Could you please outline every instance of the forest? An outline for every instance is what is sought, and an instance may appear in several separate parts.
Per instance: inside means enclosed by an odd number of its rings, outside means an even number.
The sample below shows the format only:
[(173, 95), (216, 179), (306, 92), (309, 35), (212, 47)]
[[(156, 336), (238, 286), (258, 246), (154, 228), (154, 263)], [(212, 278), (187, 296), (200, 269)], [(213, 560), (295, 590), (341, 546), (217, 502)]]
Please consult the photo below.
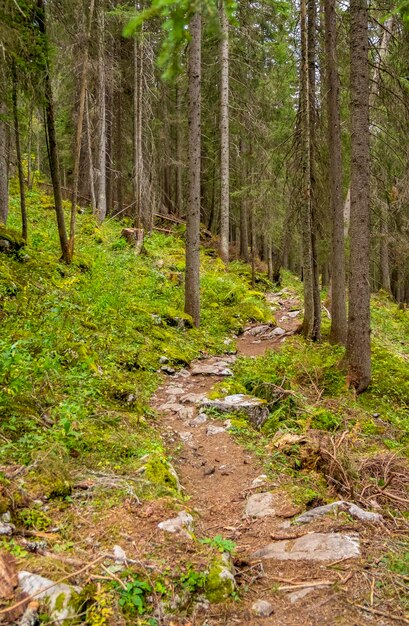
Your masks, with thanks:
[(81, 0), (0, 0), (0, 625), (87, 624), (91, 626), (382, 625), (409, 624), (409, 149), (409, 6), (406, 0), (373, 4), (365, 0)]

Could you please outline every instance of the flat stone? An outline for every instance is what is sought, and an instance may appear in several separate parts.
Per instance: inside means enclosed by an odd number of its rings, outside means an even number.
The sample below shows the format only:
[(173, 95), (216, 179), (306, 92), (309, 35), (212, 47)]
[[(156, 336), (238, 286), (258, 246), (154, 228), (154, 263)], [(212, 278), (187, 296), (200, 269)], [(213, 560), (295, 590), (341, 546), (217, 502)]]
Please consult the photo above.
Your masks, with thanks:
[(273, 329), (271, 334), (275, 336), (281, 336), (287, 332), (282, 328), (280, 327), (275, 327), (277, 328)]
[(192, 376), (197, 376), (201, 375), (210, 376), (232, 376), (233, 372), (227, 367), (225, 363), (218, 363), (220, 364), (209, 365), (203, 364), (205, 365), (196, 365), (192, 368), (191, 373)]
[(161, 411), (168, 411), (172, 412), (177, 413), (184, 408), (182, 404), (175, 403), (171, 402), (167, 402), (159, 407), (160, 412)]
[(189, 420), (193, 417), (194, 413), (194, 407), (182, 407), (182, 408), (178, 410), (178, 417), (183, 420)]
[(271, 326), (267, 324), (262, 324), (264, 325), (260, 325), (246, 328), (243, 334), (248, 335), (255, 336), (263, 334), (271, 330)]
[(295, 310), (297, 311), (292, 311), (288, 312), (288, 316), (291, 318), (294, 318), (298, 316), (301, 312), (301, 310)]
[(18, 575), (20, 588), (22, 592), (30, 596), (35, 594), (36, 600), (46, 600), (49, 607), (50, 615), (52, 619), (53, 623), (59, 624), (67, 620), (75, 618), (76, 612), (71, 603), (73, 595), (80, 592), (80, 588), (61, 583), (53, 586), (53, 581), (42, 577), (42, 576), (25, 571), (21, 571)]
[(207, 415), (204, 413), (200, 413), (199, 415), (194, 418), (195, 419), (190, 420), (189, 425), (195, 427), (203, 424), (207, 422)]
[(226, 432), (226, 429), (223, 427), (215, 426), (211, 424), (207, 427), (206, 432), (207, 436), (214, 435), (220, 434)]
[(324, 587), (320, 586), (318, 587), (309, 587), (298, 590), (291, 593), (287, 596), (291, 604), (295, 604), (298, 601), (302, 599), (310, 593), (317, 589), (322, 588)]
[(263, 474), (255, 478), (251, 484), (251, 488), (256, 488), (265, 485), (268, 479), (267, 475)]
[(177, 387), (169, 386), (166, 391), (169, 395), (177, 396), (185, 393), (185, 389), (181, 387)]
[(166, 520), (158, 524), (158, 528), (166, 532), (177, 534), (183, 532), (187, 534), (193, 532), (193, 518), (190, 514), (185, 511), (181, 511), (177, 516), (177, 517)]
[(254, 614), (259, 617), (269, 617), (274, 611), (272, 604), (270, 602), (263, 600), (257, 600), (257, 601), (253, 603), (251, 609)]
[(255, 518), (271, 516), (275, 515), (275, 511), (272, 505), (274, 501), (273, 495), (269, 492), (264, 492), (251, 495), (248, 499), (246, 503), (245, 512), (245, 517), (257, 517)]
[(268, 408), (265, 402), (259, 399), (243, 394), (236, 394), (225, 397), (224, 399), (217, 399), (213, 400), (207, 399), (202, 402), (201, 407), (206, 408), (214, 408), (220, 411), (229, 413), (238, 411), (246, 413), (251, 423), (257, 427), (261, 427), (266, 420), (269, 414)]
[(348, 513), (353, 517), (365, 522), (379, 522), (383, 520), (382, 515), (364, 510), (355, 504), (347, 501), (337, 501), (332, 503), (315, 508), (307, 511), (295, 519), (295, 523), (308, 523), (326, 515), (326, 514), (334, 512), (343, 511)]
[(360, 546), (358, 536), (345, 535), (337, 533), (311, 533), (293, 540), (278, 541), (267, 545), (253, 554), (253, 558), (272, 559), (282, 561), (290, 560), (293, 561), (324, 561), (341, 560), (360, 556)]
[(188, 393), (180, 397), (180, 402), (185, 403), (189, 403), (198, 404), (202, 402), (206, 397), (206, 395), (202, 393)]
[(118, 564), (126, 563), (127, 559), (126, 553), (125, 552), (122, 547), (118, 545), (114, 545), (113, 550), (113, 554), (115, 558), (115, 563)]

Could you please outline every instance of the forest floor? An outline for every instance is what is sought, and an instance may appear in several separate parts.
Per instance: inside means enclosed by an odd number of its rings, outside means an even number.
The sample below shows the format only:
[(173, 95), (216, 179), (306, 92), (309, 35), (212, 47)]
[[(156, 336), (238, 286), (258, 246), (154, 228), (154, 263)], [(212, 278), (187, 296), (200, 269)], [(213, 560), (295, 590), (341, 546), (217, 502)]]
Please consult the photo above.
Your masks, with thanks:
[[(14, 555), (16, 568), (57, 581), (63, 579), (83, 589), (75, 601), (80, 616), (64, 622), (94, 626), (212, 626), (242, 624), (404, 624), (409, 622), (408, 471), (409, 393), (409, 314), (381, 293), (372, 297), (373, 380), (369, 391), (358, 398), (346, 387), (341, 348), (327, 343), (329, 320), (323, 306), (323, 342), (312, 345), (295, 332), (302, 318), (302, 286), (296, 277), (284, 272), (283, 288), (275, 291), (258, 267), (255, 290), (251, 285), (249, 266), (234, 260), (226, 268), (207, 241), (201, 252), (202, 326), (197, 331), (183, 313), (184, 241), (178, 229), (170, 236), (154, 233), (146, 237), (144, 254), (137, 256), (120, 235), (123, 225), (112, 219), (98, 227), (89, 212), (78, 216), (77, 257), (69, 268), (59, 263), (51, 198), (34, 189), (27, 196), (32, 226), (29, 246), (18, 256), (0, 255), (0, 580), (0, 622), (18, 590), (3, 598), (2, 554)], [(243, 409), (224, 413), (200, 404), (243, 393), (258, 399), (266, 421), (256, 428)], [(379, 523), (357, 520), (345, 507), (306, 524), (296, 523), (297, 515), (338, 500), (350, 501), (383, 516)], [(267, 617), (256, 617), (253, 605), (259, 599), (270, 603)], [(56, 623), (56, 614), (40, 603), (41, 623)], [(11, 225), (17, 227), (18, 196), (11, 198)], [(173, 518), (182, 526), (176, 534), (166, 531)], [(325, 561), (313, 560), (320, 548), (326, 548)], [(287, 553), (302, 549), (295, 560), (282, 560)], [(19, 624), (21, 607), (13, 618)]]

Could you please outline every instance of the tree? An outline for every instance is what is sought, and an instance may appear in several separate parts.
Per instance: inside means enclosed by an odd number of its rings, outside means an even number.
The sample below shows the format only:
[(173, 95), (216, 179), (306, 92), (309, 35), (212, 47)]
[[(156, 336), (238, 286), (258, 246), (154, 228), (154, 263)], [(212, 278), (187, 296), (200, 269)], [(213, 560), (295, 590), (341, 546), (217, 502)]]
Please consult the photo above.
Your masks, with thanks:
[(342, 195), (342, 166), (339, 85), (337, 62), (336, 29), (336, 21), (335, 0), (325, 0), (324, 8), (325, 12), (325, 45), (327, 70), (326, 74), (327, 100), (329, 165), (328, 169), (330, 193), (330, 205), (332, 221), (331, 277), (331, 324), (330, 339), (335, 343), (345, 344), (347, 335), (346, 298), (345, 263), (344, 223), (344, 209)]
[(0, 54), (0, 223), (6, 224), (7, 220), (9, 207), (8, 198), (8, 152), (7, 107), (6, 99), (5, 98), (7, 93), (6, 82), (6, 72), (3, 60)]
[(366, 391), (371, 379), (370, 310), (370, 223), (369, 186), (370, 169), (369, 118), (369, 73), (368, 50), (368, 11), (367, 0), (350, 0), (350, 49), (351, 59), (350, 63), (351, 119), (351, 183), (350, 250), (349, 305), (347, 344), (348, 382), (359, 393)]
[(224, 0), (219, 0), (219, 10), (221, 34), (220, 45), (220, 255), (224, 262), (228, 264), (229, 258), (229, 29), (228, 20), (224, 4)]
[(191, 36), (188, 57), (189, 106), (188, 115), (189, 127), (188, 150), (189, 154), (188, 163), (188, 174), (189, 190), (187, 208), (186, 233), (186, 266), (185, 289), (185, 312), (192, 316), (194, 324), (197, 328), (200, 323), (200, 230), (201, 182), (201, 16), (198, 11), (191, 19), (189, 27)]
[(106, 191), (106, 79), (105, 56), (105, 23), (104, 0), (99, 0), (99, 4), (97, 17), (98, 27), (98, 111), (99, 133), (98, 156), (98, 192), (96, 212), (99, 223), (104, 220), (107, 212)]
[(22, 224), (22, 236), (25, 241), (27, 241), (28, 232), (25, 193), (25, 185), (22, 161), (22, 156), (21, 152), (19, 123), (18, 110), (17, 81), (17, 74), (15, 62), (14, 60), (12, 63), (12, 92), (13, 114), (15, 137), (16, 152), (18, 172), (20, 197), (20, 204)]

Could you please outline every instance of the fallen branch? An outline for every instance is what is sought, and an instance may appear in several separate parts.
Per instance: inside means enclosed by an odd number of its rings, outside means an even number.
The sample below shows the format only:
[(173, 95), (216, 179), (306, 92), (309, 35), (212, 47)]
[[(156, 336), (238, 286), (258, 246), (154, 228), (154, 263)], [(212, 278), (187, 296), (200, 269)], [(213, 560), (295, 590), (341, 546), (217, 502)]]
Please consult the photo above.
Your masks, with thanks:
[(299, 589), (306, 588), (311, 588), (321, 586), (331, 586), (337, 581), (324, 580), (320, 581), (307, 581), (304, 583), (296, 583), (279, 587), (278, 591), (286, 591)]
[(378, 615), (396, 621), (398, 621), (405, 624), (409, 624), (409, 620), (401, 616), (396, 615), (383, 611), (362, 605), (353, 603), (353, 602), (347, 600), (347, 603), (352, 606), (375, 615)]

